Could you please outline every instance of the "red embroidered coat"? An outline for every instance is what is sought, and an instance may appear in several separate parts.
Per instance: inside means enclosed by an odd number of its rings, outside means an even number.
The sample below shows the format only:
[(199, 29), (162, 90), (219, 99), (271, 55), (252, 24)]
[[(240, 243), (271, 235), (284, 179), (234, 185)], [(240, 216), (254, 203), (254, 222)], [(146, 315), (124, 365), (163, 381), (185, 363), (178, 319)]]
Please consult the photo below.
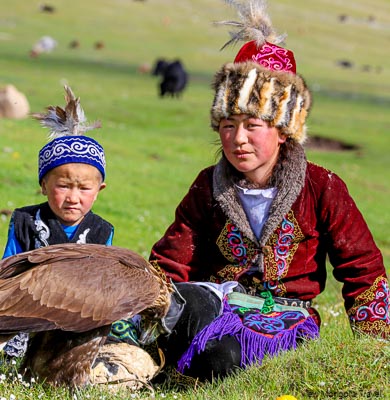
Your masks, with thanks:
[[(278, 188), (278, 193), (271, 206), (269, 217), (264, 227), (260, 238), (255, 237), (239, 201), (227, 162), (224, 158), (216, 165), (202, 170), (177, 208), (174, 222), (152, 249), (150, 260), (157, 263), (173, 281), (211, 281), (219, 283), (228, 280), (238, 280), (247, 287), (264, 286), (277, 296), (311, 300), (324, 290), (326, 278), (326, 256), (328, 256), (336, 279), (343, 283), (342, 293), (345, 301), (345, 309), (353, 326), (364, 332), (390, 338), (389, 287), (381, 253), (377, 247), (363, 217), (349, 194), (345, 184), (337, 175), (322, 167), (306, 161), (303, 150), (299, 147), (290, 161), (291, 167), (284, 171), (283, 185)], [(249, 269), (256, 269), (256, 273), (248, 275)]]

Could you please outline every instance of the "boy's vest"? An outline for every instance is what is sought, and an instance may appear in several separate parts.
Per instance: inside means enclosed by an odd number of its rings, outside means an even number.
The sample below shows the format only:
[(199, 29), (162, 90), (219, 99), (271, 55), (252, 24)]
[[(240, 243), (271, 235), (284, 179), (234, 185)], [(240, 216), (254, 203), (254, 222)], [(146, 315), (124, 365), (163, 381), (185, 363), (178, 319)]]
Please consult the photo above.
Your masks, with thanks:
[(56, 244), (67, 243), (81, 243), (106, 244), (114, 227), (99, 216), (90, 211), (82, 220), (71, 240), (67, 236), (58, 220), (50, 208), (47, 202), (41, 204), (15, 209), (13, 215), (13, 219), (16, 238), (24, 251), (32, 250), (38, 248)]

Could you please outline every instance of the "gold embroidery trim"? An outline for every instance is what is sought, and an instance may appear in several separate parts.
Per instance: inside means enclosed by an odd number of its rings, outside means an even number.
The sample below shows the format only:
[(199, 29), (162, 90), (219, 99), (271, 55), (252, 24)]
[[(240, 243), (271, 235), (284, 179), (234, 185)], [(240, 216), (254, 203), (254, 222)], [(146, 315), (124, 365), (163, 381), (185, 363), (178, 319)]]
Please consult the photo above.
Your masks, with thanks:
[(269, 238), (265, 247), (267, 250), (264, 255), (264, 270), (265, 280), (270, 281), (277, 280), (286, 276), (292, 259), (299, 245), (299, 243), (303, 241), (304, 236), (296, 218), (292, 210), (290, 210), (284, 219), (285, 220), (290, 223), (294, 226), (293, 237), (288, 249), (288, 253), (284, 260), (286, 264), (282, 273), (279, 277), (278, 272), (278, 267), (274, 251), (269, 251), (269, 247), (276, 249), (280, 238), (280, 234), (282, 231), (282, 227), (283, 221), (278, 227), (276, 231)]

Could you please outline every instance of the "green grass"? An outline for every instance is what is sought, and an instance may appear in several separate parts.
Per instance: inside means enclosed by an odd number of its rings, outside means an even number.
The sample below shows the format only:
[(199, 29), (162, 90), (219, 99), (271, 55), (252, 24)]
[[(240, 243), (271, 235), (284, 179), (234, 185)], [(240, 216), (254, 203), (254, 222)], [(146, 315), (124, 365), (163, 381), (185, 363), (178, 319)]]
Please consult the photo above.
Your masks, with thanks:
[[(105, 147), (107, 160), (107, 186), (94, 206), (94, 211), (115, 225), (114, 244), (136, 250), (147, 258), (153, 242), (159, 239), (173, 218), (175, 208), (200, 169), (215, 162), (216, 136), (209, 127), (209, 113), (212, 97), (210, 86), (213, 73), (224, 62), (232, 60), (239, 47), (218, 50), (228, 39), (227, 29), (214, 27), (210, 22), (234, 17), (234, 13), (219, 0), (146, 0), (142, 2), (127, 0), (52, 0), (57, 12), (51, 15), (39, 12), (38, 3), (15, 0), (0, 9), (0, 86), (11, 83), (26, 94), (33, 112), (41, 112), (48, 104), (64, 104), (62, 84), (67, 82), (78, 95), (90, 121), (101, 119), (103, 127), (91, 133)], [(314, 104), (308, 121), (309, 133), (361, 146), (357, 151), (332, 153), (308, 150), (309, 159), (335, 171), (345, 180), (353, 197), (364, 215), (388, 266), (390, 265), (389, 152), (390, 59), (386, 53), (390, 37), (390, 6), (387, 0), (356, 0), (352, 3), (335, 0), (302, 1), (277, 0), (270, 2), (271, 15), (278, 32), (288, 32), (287, 47), (294, 50), (299, 69), (313, 90)], [(297, 351), (265, 362), (262, 366), (245, 371), (232, 378), (182, 393), (170, 388), (157, 389), (156, 397), (192, 399), (273, 399), (283, 393), (293, 394), (299, 399), (345, 399), (390, 398), (388, 389), (390, 354), (385, 344), (365, 338), (353, 340), (343, 311), (339, 285), (330, 274), (326, 290), (316, 300), (324, 322), (322, 340), (306, 345)], [(10, 209), (43, 201), (37, 180), (37, 153), (46, 142), (46, 133), (35, 120), (0, 120), (0, 209)], [(138, 72), (139, 65), (152, 63), (160, 56), (182, 59), (190, 74), (189, 86), (181, 100), (157, 98), (157, 78)], [(38, 385), (29, 388), (8, 379), (0, 384), (0, 395), (8, 398), (12, 393), (19, 399), (66, 399), (67, 392), (43, 389)], [(52, 35), (60, 43), (54, 52), (32, 60), (28, 55), (31, 45), (43, 35)], [(80, 398), (115, 398), (100, 387), (80, 393)], [(0, 248), (4, 248), (9, 220), (4, 216), (0, 221)], [(339, 59), (349, 59), (355, 64), (351, 70), (344, 70), (335, 65)], [(97, 52), (92, 45), (99, 40), (104, 40), (105, 48)], [(67, 44), (77, 38), (81, 45), (79, 49), (70, 49)], [(337, 17), (342, 14), (350, 16), (344, 24)], [(362, 71), (365, 64), (373, 67), (371, 72)], [(374, 17), (374, 23), (367, 22), (369, 15)], [(116, 398), (127, 398), (123, 393)]]

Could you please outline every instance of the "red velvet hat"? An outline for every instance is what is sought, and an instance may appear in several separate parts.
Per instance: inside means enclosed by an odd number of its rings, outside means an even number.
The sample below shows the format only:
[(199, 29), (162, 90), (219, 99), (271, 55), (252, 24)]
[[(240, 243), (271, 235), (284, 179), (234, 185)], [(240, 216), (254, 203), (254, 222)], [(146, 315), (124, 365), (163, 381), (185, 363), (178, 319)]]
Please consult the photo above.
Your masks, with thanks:
[(255, 41), (250, 41), (242, 46), (235, 58), (234, 62), (252, 61), (258, 63), (271, 70), (280, 71), (284, 71), (296, 73), (296, 64), (293, 52), (289, 50), (266, 41), (259, 47)]

